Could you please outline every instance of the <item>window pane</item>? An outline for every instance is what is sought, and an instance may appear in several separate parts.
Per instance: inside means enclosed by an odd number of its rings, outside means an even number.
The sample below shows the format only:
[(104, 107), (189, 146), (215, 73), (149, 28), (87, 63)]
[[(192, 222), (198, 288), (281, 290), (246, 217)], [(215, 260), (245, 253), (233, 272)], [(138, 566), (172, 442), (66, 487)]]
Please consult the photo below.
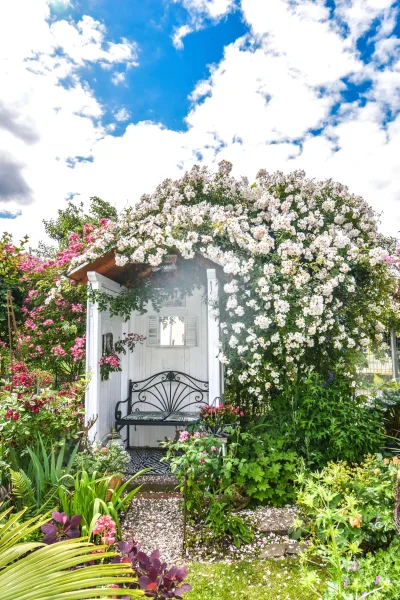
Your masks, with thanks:
[(165, 346), (183, 346), (185, 342), (185, 325), (183, 317), (173, 316), (175, 317), (160, 317), (160, 345)]

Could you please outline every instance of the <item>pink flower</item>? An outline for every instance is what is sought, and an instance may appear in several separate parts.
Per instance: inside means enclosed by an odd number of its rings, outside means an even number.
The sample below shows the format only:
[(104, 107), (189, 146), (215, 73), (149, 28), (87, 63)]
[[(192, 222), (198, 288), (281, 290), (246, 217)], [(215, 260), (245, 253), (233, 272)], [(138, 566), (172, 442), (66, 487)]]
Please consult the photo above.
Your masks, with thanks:
[(179, 440), (181, 442), (187, 441), (189, 438), (189, 433), (187, 431), (183, 431), (179, 433), (181, 434), (180, 435)]
[(54, 324), (54, 321), (52, 319), (48, 319), (43, 322), (44, 327), (45, 326), (49, 326)]
[(244, 413), (242, 410), (240, 413), (240, 417), (244, 417)]
[(214, 446), (213, 446), (209, 449), (213, 452), (216, 452), (217, 450), (218, 449)]
[(201, 437), (201, 436), (200, 432), (196, 431), (194, 434), (194, 437), (197, 438)]
[(202, 458), (199, 460), (200, 464), (204, 464), (205, 463), (205, 459)]
[(110, 516), (104, 515), (99, 517), (92, 531), (93, 535), (97, 535), (103, 533), (105, 533), (103, 537), (109, 539), (115, 537), (116, 531), (116, 525)]
[(82, 304), (71, 304), (71, 308), (72, 312), (76, 312), (80, 313), (84, 311), (83, 310)]
[(85, 354), (86, 338), (86, 334), (84, 334), (81, 338), (77, 337), (74, 345), (71, 349), (71, 353), (75, 362), (84, 358)]
[(58, 344), (51, 349), (51, 352), (56, 356), (65, 356), (66, 354), (66, 353), (60, 344)]
[(109, 546), (113, 545), (115, 542), (115, 537), (109, 537), (105, 536), (101, 538), (102, 543)]

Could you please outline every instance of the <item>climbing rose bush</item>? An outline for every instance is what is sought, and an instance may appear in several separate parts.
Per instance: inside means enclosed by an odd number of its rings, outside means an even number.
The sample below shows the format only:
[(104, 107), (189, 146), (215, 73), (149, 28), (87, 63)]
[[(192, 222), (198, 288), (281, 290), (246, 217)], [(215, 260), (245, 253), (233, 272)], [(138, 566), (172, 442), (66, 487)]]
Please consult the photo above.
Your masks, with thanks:
[[(346, 186), (331, 180), (317, 181), (307, 179), (302, 170), (288, 174), (260, 171), (253, 186), (244, 178), (238, 180), (232, 177), (230, 163), (222, 162), (216, 174), (203, 167), (196, 166), (179, 181), (165, 180), (152, 195), (143, 195), (141, 202), (125, 211), (118, 222), (109, 222), (93, 234), (93, 240), (80, 255), (72, 258), (71, 265), (75, 266), (115, 249), (117, 264), (144, 263), (157, 268), (167, 255), (179, 253), (184, 259), (191, 259), (200, 253), (220, 265), (226, 282), (220, 286), (220, 303), (213, 308), (219, 317), (223, 343), (218, 357), (226, 367), (227, 376), (239, 380), (251, 395), (260, 399), (281, 388), (284, 381), (294, 381), (311, 367), (325, 372), (339, 365), (349, 366), (347, 374), (351, 377), (355, 357), (368, 347), (377, 350), (383, 348), (384, 332), (395, 311), (392, 298), (396, 281), (385, 258), (391, 251), (386, 240), (379, 233), (377, 216), (363, 199), (349, 192)], [(126, 293), (125, 301), (103, 297), (102, 302), (126, 317), (137, 304), (141, 289), (135, 288), (134, 294)]]

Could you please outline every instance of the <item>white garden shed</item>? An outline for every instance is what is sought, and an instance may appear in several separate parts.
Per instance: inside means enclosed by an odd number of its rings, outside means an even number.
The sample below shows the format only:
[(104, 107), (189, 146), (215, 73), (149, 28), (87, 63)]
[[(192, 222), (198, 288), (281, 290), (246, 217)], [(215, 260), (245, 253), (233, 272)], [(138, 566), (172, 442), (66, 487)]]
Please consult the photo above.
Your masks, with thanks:
[[(156, 311), (151, 302), (146, 303), (144, 314), (132, 313), (126, 322), (121, 316), (111, 316), (108, 310), (102, 311), (88, 296), (86, 348), (87, 352), (86, 369), (90, 380), (86, 395), (86, 420), (98, 417), (90, 432), (91, 438), (102, 441), (115, 427), (130, 446), (157, 447), (160, 440), (174, 436), (177, 427), (184, 427), (198, 416), (201, 406), (205, 404), (219, 405), (223, 396), (223, 379), (222, 366), (218, 358), (219, 350), (219, 325), (215, 306), (218, 300), (219, 278), (223, 277), (222, 268), (199, 254), (192, 260), (196, 267), (204, 270), (204, 284), (185, 295), (178, 293), (164, 301), (161, 307)], [(120, 267), (116, 265), (113, 253), (108, 253), (90, 263), (82, 264), (68, 274), (71, 278), (94, 289), (115, 296), (124, 292), (124, 282), (131, 266)], [(122, 356), (121, 372), (112, 372), (108, 380), (102, 380), (99, 363), (107, 344), (112, 339), (114, 343), (130, 332), (145, 336), (145, 341), (135, 347), (134, 351)], [(154, 269), (145, 264), (139, 272), (135, 264), (137, 276), (143, 279), (151, 276)], [(168, 262), (161, 267), (172, 271), (177, 268), (172, 256)]]

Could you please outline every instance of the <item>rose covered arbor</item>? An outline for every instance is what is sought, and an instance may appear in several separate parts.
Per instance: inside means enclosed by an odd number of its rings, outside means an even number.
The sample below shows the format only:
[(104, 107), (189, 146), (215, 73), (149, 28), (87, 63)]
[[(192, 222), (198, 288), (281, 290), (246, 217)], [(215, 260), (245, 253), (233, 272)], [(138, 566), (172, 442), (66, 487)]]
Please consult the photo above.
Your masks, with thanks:
[[(137, 205), (126, 210), (117, 222), (109, 222), (99, 229), (85, 249), (72, 261), (69, 277), (88, 285), (87, 338), (87, 368), (92, 373), (86, 400), (87, 417), (98, 415), (94, 433), (100, 439), (113, 428), (116, 403), (127, 398), (129, 380), (140, 383), (157, 374), (179, 372), (208, 384), (208, 402), (222, 402), (222, 398), (235, 392), (263, 407), (287, 385), (293, 385), (312, 369), (322, 374), (341, 369), (350, 380), (354, 377), (357, 359), (366, 348), (380, 349), (384, 339), (383, 333), (393, 320), (392, 292), (395, 288), (395, 279), (385, 259), (392, 249), (391, 242), (379, 235), (377, 217), (363, 199), (350, 193), (346, 187), (330, 180), (319, 182), (308, 179), (299, 171), (290, 174), (259, 172), (255, 184), (231, 176), (231, 164), (222, 162), (217, 174), (196, 166), (179, 181), (165, 180), (152, 195), (145, 195)], [(102, 379), (99, 364), (108, 351), (106, 347), (132, 332), (146, 338), (134, 351), (120, 356), (118, 368), (109, 379)], [(135, 444), (150, 445), (166, 433), (165, 428), (142, 426), (135, 432)], [(133, 410), (143, 412), (139, 402)], [(121, 404), (121, 413), (129, 407)], [(169, 418), (164, 409), (162, 419)], [(193, 401), (191, 410), (199, 407)]]

